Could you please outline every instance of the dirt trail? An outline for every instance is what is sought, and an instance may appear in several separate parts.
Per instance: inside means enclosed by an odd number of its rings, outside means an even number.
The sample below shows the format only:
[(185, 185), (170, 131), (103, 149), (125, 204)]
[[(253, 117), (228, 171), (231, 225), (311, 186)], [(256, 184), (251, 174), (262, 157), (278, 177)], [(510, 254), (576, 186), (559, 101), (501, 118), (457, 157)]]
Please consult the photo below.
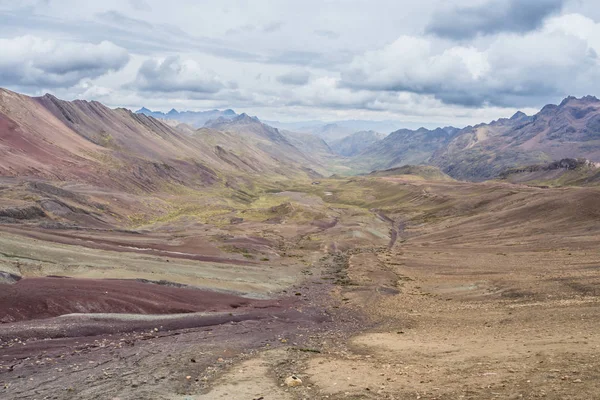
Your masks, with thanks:
[(382, 220), (386, 222), (390, 223), (391, 227), (390, 228), (390, 241), (388, 245), (388, 249), (392, 249), (398, 239), (399, 235), (403, 233), (405, 228), (405, 223), (401, 221), (398, 222), (388, 216), (382, 211), (378, 210), (374, 210), (375, 214)]

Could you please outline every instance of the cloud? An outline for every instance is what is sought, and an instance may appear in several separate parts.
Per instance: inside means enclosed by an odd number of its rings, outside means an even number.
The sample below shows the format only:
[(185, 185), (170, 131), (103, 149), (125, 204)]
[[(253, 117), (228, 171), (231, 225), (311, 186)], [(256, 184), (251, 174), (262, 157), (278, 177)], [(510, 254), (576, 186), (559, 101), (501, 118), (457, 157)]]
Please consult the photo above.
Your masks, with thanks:
[(272, 64), (283, 64), (303, 66), (311, 66), (321, 68), (332, 68), (336, 66), (349, 63), (353, 58), (354, 54), (347, 51), (332, 51), (328, 52), (310, 51), (299, 51), (288, 50), (269, 55), (265, 62)]
[(275, 21), (267, 24), (258, 26), (253, 24), (246, 24), (233, 29), (229, 29), (226, 33), (226, 35), (245, 35), (251, 33), (273, 33), (279, 31), (283, 27), (283, 23), (279, 21)]
[(525, 33), (539, 28), (547, 17), (560, 11), (563, 7), (565, 0), (491, 0), (477, 6), (459, 7), (448, 10), (442, 10), (433, 15), (433, 19), (426, 28), (426, 32), (442, 37), (454, 39), (465, 39), (472, 38), (478, 35), (488, 35), (503, 32)]
[(279, 76), (277, 79), (280, 83), (288, 85), (305, 85), (309, 82), (311, 74), (307, 71), (297, 70), (298, 71), (293, 71)]
[(339, 34), (331, 30), (324, 30), (318, 29), (320, 30), (316, 30), (312, 31), (318, 36), (330, 39), (335, 39), (339, 38)]
[(144, 0), (129, 0), (129, 5), (130, 3), (131, 7), (137, 11), (152, 11), (152, 7)]
[(109, 72), (122, 69), (129, 61), (129, 55), (126, 50), (108, 41), (104, 41), (97, 44), (46, 40), (33, 36), (23, 36), (9, 39), (0, 39), (0, 46), (2, 53), (0, 60), (0, 84), (5, 85), (27, 87), (41, 87), (48, 88), (73, 86), (85, 78), (96, 78)]
[(595, 83), (600, 77), (600, 65), (596, 50), (588, 39), (570, 33), (560, 28), (561, 24), (554, 21), (544, 29), (521, 36), (514, 34), (499, 35), (484, 48), (469, 46), (444, 47), (444, 43), (431, 38), (403, 36), (384, 48), (366, 53), (356, 58), (347, 70), (342, 73), (341, 86), (359, 90), (406, 92), (433, 96), (447, 104), (455, 104), (470, 107), (477, 107), (489, 105), (504, 106), (528, 106), (542, 102), (546, 99), (584, 91), (592, 91), (600, 89)]
[(162, 92), (166, 93), (179, 92), (185, 92), (205, 94), (212, 94), (218, 92), (226, 86), (214, 72), (202, 68), (197, 62), (190, 60), (183, 60), (177, 56), (173, 56), (162, 60), (151, 59), (144, 62), (138, 71), (136, 79), (131, 86), (141, 91), (148, 92)]

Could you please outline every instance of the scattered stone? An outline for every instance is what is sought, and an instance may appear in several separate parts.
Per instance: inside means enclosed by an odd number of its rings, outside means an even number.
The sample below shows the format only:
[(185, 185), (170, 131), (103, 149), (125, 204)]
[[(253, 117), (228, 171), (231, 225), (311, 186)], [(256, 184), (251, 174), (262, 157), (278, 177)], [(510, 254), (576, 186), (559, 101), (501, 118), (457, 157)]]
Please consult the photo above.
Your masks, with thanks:
[(294, 375), (291, 376), (285, 379), (284, 383), (289, 387), (296, 387), (302, 385), (302, 380), (297, 377)]

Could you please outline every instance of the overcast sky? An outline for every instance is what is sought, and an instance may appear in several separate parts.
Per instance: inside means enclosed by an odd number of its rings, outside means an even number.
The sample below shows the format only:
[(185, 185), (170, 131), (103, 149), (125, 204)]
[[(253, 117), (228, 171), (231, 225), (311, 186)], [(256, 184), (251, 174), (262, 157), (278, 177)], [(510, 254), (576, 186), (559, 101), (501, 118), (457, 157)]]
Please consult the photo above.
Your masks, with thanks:
[(76, 0), (0, 0), (0, 86), (33, 95), (49, 92), (61, 98), (97, 100), (113, 107), (194, 110), (231, 108), (264, 118), (284, 121), (354, 119), (386, 119), (420, 123), (427, 126), (449, 123), (460, 126), (512, 115), (518, 108), (531, 114), (547, 103), (556, 103), (568, 95), (600, 95), (600, 3), (596, 0), (333, 0), (108, 0), (91, 2)]

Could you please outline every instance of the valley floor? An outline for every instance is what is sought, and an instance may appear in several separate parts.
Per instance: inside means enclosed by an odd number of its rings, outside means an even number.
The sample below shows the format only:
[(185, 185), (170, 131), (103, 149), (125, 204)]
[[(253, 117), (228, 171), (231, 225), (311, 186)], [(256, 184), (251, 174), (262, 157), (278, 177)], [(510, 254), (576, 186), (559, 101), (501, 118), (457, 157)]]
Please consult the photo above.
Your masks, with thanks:
[[(579, 399), (600, 399), (600, 190), (591, 188), (545, 189), (498, 183), (431, 182), (387, 177), (324, 180), (318, 185), (300, 182), (288, 185), (281, 192), (265, 194), (244, 207), (226, 206), (209, 214), (180, 213), (121, 229), (41, 228), (37, 222), (0, 224), (0, 266), (5, 290), (0, 296), (4, 311), (0, 330), (0, 397), (8, 399), (242, 399)], [(303, 384), (290, 388), (284, 381), (294, 374)], [(95, 293), (85, 297), (77, 291)]]

